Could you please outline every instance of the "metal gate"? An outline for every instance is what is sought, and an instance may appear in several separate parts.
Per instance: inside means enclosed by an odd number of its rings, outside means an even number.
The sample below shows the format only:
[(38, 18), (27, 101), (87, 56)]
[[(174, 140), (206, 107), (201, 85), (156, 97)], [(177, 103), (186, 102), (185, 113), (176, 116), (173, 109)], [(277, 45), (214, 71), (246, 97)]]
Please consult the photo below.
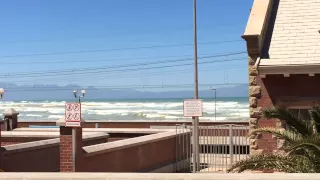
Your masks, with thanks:
[[(249, 140), (247, 136), (249, 128), (248, 126), (235, 125), (231, 124), (226, 125), (204, 126), (198, 126), (199, 142), (198, 148), (199, 146), (198, 154), (192, 152), (192, 146), (196, 145), (192, 142), (192, 133), (187, 136), (183, 136), (178, 134), (184, 134), (183, 131), (192, 131), (193, 126), (179, 125), (176, 126), (177, 137), (176, 142), (176, 150), (177, 156), (175, 157), (182, 157), (178, 154), (187, 154), (189, 159), (188, 163), (181, 163), (180, 159), (177, 158), (176, 165), (177, 170), (185, 170), (182, 172), (193, 172), (194, 170), (193, 166), (198, 163), (194, 163), (193, 156), (197, 156), (196, 161), (199, 162), (197, 167), (196, 172), (224, 172), (234, 163), (241, 160), (246, 159), (249, 155)], [(189, 142), (189, 144), (182, 144)], [(180, 167), (182, 166), (188, 166), (186, 167)]]

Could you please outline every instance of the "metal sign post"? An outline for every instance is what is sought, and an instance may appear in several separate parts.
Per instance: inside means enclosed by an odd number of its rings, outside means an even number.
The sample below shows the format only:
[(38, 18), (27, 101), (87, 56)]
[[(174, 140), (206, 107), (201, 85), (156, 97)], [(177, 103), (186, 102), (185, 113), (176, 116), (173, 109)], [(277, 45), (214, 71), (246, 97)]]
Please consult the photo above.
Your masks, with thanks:
[(65, 108), (65, 119), (66, 123), (65, 126), (68, 127), (72, 127), (72, 145), (73, 163), (73, 172), (77, 171), (76, 170), (76, 153), (77, 155), (76, 148), (77, 144), (76, 143), (76, 129), (77, 127), (81, 127), (81, 104), (79, 103), (66, 103)]
[(193, 145), (192, 143), (193, 151), (193, 172), (195, 173), (199, 170), (200, 166), (200, 160), (199, 145), (199, 141), (198, 122), (198, 117), (204, 116), (203, 115), (203, 101), (200, 99), (190, 99), (184, 101), (183, 110), (185, 118), (186, 117), (193, 117), (194, 122), (193, 123), (192, 135), (193, 139)]

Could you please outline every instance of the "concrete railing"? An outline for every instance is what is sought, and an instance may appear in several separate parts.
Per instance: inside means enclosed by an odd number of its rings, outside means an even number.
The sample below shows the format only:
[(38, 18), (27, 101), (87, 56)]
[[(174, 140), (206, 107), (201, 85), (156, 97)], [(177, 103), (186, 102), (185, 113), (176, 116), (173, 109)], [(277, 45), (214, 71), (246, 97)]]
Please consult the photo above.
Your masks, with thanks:
[[(59, 128), (54, 131), (41, 131), (41, 128), (40, 131), (28, 131), (24, 130), (20, 131), (19, 128), (12, 131), (2, 131), (1, 134), (1, 144), (2, 146), (6, 146), (16, 144), (32, 142), (45, 140), (50, 139), (59, 138), (60, 134), (59, 133)], [(83, 134), (85, 138), (84, 139), (85, 146), (86, 145), (90, 145), (90, 143), (88, 144), (87, 141), (94, 140), (100, 141), (100, 143), (104, 142), (101, 140), (109, 138), (109, 134), (102, 132), (84, 132)]]
[[(150, 126), (174, 126), (177, 124), (182, 124), (191, 125), (191, 120), (187, 121), (177, 120), (86, 120), (84, 127), (85, 128), (95, 128), (98, 123), (100, 129), (101, 128), (150, 128)], [(18, 123), (18, 127), (29, 127), (30, 125), (47, 126), (56, 126), (56, 120), (19, 120)], [(249, 125), (248, 121), (243, 121), (245, 122), (239, 121), (238, 122), (232, 121), (210, 121), (204, 120), (206, 121), (200, 121), (199, 124), (200, 126), (203, 125), (207, 126), (227, 124)]]
[(86, 179), (95, 180), (124, 180), (128, 179), (132, 180), (152, 180), (156, 179), (177, 180), (198, 180), (202, 179), (209, 180), (319, 180), (319, 174), (259, 174), (255, 173), (251, 174), (247, 173), (243, 174), (215, 174), (209, 173), (187, 174), (182, 173), (176, 174), (169, 174), (163, 173), (159, 174), (141, 173), (0, 173), (0, 180), (7, 180), (11, 179), (20, 180), (66, 180), (74, 179), (81, 180), (88, 180)]
[[(150, 129), (132, 128), (83, 128), (83, 132), (105, 132), (109, 134), (115, 133), (120, 134), (153, 134), (161, 132), (165, 132), (168, 130), (164, 129)], [(18, 128), (13, 131), (15, 132), (19, 131), (28, 132), (59, 132), (59, 128)]]

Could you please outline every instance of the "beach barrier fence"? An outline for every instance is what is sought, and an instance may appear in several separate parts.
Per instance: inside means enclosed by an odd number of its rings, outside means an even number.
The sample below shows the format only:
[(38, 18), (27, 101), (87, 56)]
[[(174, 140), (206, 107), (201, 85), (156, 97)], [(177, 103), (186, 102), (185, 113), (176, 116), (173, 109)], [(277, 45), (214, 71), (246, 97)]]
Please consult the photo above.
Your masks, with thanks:
[[(198, 163), (193, 163), (193, 156), (197, 156), (199, 163), (197, 173), (202, 172), (222, 173), (227, 171), (228, 168), (233, 164), (241, 160), (248, 158), (250, 153), (250, 147), (249, 149), (250, 142), (247, 136), (249, 130), (249, 126), (236, 125), (232, 124), (209, 126), (198, 126), (199, 142), (198, 146), (199, 148), (199, 155), (192, 152), (193, 146), (195, 145), (192, 141), (192, 134), (188, 136), (177, 135), (182, 131), (192, 131), (193, 126), (189, 126), (182, 124), (178, 124), (180, 125), (176, 125), (176, 130), (177, 134), (176, 145), (177, 160), (176, 166), (188, 166), (186, 167), (177, 167), (177, 169), (184, 169), (184, 172), (193, 172), (193, 165)], [(178, 164), (180, 163), (182, 157), (178, 154), (187, 154), (189, 159), (189, 163)], [(187, 142), (191, 142), (186, 145)]]

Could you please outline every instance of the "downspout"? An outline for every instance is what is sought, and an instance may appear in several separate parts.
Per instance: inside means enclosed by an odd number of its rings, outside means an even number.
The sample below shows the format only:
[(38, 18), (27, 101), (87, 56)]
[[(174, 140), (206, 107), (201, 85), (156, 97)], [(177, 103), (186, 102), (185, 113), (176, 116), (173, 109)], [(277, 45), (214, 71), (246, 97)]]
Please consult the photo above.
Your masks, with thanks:
[(255, 63), (254, 67), (258, 73), (259, 75), (258, 69), (260, 62), (261, 59), (262, 58), (258, 57)]

